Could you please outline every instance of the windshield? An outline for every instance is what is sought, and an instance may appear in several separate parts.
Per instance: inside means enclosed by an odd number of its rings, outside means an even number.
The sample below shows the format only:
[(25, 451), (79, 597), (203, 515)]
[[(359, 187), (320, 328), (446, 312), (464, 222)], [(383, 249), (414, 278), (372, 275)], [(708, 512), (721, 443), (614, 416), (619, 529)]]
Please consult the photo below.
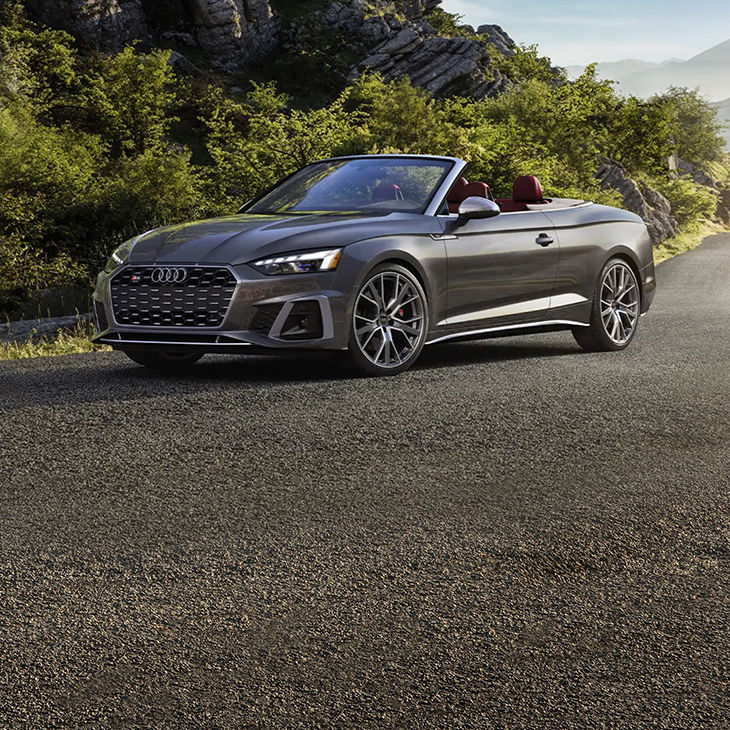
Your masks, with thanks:
[(364, 159), (335, 160), (315, 163), (294, 174), (244, 212), (255, 214), (339, 212), (351, 211), (424, 213), (434, 195), (453, 165), (452, 161), (444, 160), (409, 158), (370, 158)]

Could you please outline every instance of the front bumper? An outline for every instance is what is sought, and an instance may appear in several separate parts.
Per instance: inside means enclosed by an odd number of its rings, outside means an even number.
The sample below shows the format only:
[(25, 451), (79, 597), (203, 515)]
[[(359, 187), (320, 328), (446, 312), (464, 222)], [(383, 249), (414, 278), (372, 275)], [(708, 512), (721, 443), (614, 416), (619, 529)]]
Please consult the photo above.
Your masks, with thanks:
[(641, 303), (641, 314), (646, 314), (651, 306), (656, 292), (656, 282), (655, 265), (653, 260), (642, 269), (640, 273), (641, 277), (642, 292)]
[[(348, 329), (345, 325), (350, 287), (344, 292), (339, 271), (282, 276), (265, 276), (245, 265), (226, 267), (235, 275), (237, 282), (222, 324), (218, 327), (123, 324), (117, 321), (110, 281), (131, 265), (126, 265), (109, 274), (100, 273), (93, 298), (98, 330), (93, 341), (121, 350), (170, 348), (175, 350), (192, 349), (201, 352), (233, 352), (255, 348), (274, 350), (308, 349), (327, 350), (342, 350), (347, 348)], [(292, 327), (298, 322), (306, 323), (304, 327)]]

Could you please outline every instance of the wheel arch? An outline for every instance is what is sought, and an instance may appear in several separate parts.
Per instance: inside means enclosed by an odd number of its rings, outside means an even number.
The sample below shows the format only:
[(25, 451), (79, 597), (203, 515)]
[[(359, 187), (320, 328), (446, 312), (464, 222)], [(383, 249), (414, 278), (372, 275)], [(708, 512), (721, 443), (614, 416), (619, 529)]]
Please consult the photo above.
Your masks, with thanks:
[(385, 264), (391, 264), (400, 265), (411, 273), (416, 279), (425, 293), (429, 310), (429, 316), (433, 315), (433, 309), (437, 293), (434, 289), (433, 277), (429, 275), (425, 267), (420, 263), (416, 257), (406, 250), (389, 248), (379, 252), (379, 254), (369, 259), (362, 267), (353, 290), (353, 294), (348, 309), (353, 306), (356, 293), (365, 281), (376, 268)]
[(630, 266), (636, 278), (638, 284), (640, 297), (643, 301), (644, 293), (644, 285), (642, 279), (640, 266), (635, 254), (631, 249), (624, 247), (609, 251), (601, 270), (611, 259), (616, 258), (622, 260)]

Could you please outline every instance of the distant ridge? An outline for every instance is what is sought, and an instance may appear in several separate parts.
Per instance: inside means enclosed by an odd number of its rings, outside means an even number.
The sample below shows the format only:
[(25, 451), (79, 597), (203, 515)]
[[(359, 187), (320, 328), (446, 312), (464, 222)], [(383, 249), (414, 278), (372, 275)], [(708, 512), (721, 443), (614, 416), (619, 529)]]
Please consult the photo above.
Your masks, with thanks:
[[(671, 86), (698, 88), (709, 99), (713, 101), (727, 100), (730, 96), (730, 39), (685, 61), (673, 59), (659, 64), (635, 59), (598, 64), (599, 77), (615, 80), (619, 83), (618, 89), (621, 93), (644, 97), (663, 92)], [(583, 67), (569, 66), (566, 70), (573, 78), (582, 71)]]
[[(638, 59), (626, 59), (615, 62), (602, 62), (597, 64), (597, 71), (600, 78), (607, 79), (618, 79), (635, 72), (657, 67), (669, 62), (667, 61), (661, 63), (645, 61)], [(586, 66), (580, 65), (571, 65), (566, 67), (568, 74), (571, 79), (577, 78), (584, 70)]]

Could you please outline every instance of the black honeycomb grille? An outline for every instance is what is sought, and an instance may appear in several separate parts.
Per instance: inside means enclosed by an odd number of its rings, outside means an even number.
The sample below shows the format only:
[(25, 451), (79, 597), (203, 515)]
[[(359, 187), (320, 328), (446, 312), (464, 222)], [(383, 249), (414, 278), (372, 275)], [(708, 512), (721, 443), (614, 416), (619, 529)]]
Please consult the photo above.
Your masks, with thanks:
[(218, 267), (175, 267), (175, 271), (185, 270), (185, 280), (180, 283), (154, 283), (152, 274), (161, 267), (129, 267), (114, 277), (111, 283), (111, 293), (114, 316), (118, 324), (125, 325), (197, 327), (217, 327), (223, 324), (236, 286), (236, 279), (229, 269)]

